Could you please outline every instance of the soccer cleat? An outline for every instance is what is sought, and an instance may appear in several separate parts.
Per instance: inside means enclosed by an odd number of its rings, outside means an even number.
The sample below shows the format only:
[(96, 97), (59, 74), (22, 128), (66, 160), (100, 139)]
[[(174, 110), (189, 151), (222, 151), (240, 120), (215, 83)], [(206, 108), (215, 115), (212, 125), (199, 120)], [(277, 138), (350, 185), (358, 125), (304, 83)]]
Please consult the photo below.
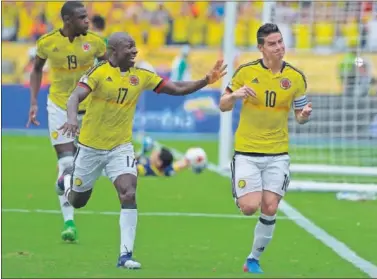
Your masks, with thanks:
[(61, 234), (62, 239), (63, 241), (72, 242), (76, 242), (77, 240), (77, 229), (73, 221), (71, 220), (66, 222), (65, 223), (64, 228)]
[(243, 268), (244, 272), (255, 273), (263, 273), (262, 269), (261, 268), (258, 260), (252, 258), (248, 258), (245, 263)]
[(126, 254), (120, 255), (118, 260), (117, 267), (121, 267), (129, 269), (139, 269), (141, 268), (141, 264), (132, 259), (132, 254), (131, 252)]

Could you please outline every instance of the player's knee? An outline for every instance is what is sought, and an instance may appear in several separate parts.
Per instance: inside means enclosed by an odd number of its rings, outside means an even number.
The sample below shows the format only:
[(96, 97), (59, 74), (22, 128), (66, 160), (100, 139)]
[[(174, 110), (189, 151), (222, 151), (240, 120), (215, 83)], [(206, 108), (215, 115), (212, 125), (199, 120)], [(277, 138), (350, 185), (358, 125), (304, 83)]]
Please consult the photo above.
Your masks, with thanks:
[(280, 204), (276, 201), (270, 201), (266, 202), (263, 202), (261, 208), (261, 212), (269, 216), (275, 215), (278, 209), (278, 204)]
[(70, 191), (68, 198), (69, 202), (75, 209), (79, 209), (80, 208), (85, 207), (89, 199), (90, 195), (90, 193), (86, 193), (84, 192), (82, 193)]
[(248, 216), (252, 215), (259, 210), (261, 202), (261, 193), (259, 192), (252, 192), (254, 193), (249, 193), (239, 198), (238, 198), (237, 202), (239, 207), (243, 214)]
[(72, 206), (73, 207), (76, 209), (78, 209), (86, 206), (87, 202), (88, 201), (77, 200), (73, 200), (71, 201), (70, 202), (70, 203)]
[(132, 205), (132, 206), (136, 204), (136, 190), (137, 180), (136, 176), (129, 174), (119, 176), (114, 182), (114, 186), (115, 185), (118, 192), (119, 199), (122, 206), (125, 205), (127, 206)]
[(254, 214), (259, 208), (259, 204), (241, 204), (239, 205), (241, 210), (244, 215), (249, 216)]
[(119, 194), (119, 198), (122, 205), (126, 205), (135, 204), (136, 202), (136, 191), (134, 190), (129, 190)]

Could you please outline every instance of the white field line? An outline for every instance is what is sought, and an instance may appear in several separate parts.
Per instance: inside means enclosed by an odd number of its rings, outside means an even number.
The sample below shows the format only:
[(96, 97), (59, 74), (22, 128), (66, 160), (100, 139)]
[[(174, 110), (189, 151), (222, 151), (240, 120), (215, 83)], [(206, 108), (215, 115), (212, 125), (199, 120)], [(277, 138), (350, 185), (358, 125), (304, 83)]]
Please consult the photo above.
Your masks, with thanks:
[[(359, 256), (345, 244), (329, 234), (326, 231), (319, 227), (310, 220), (304, 216), (297, 210), (285, 201), (283, 199), (280, 203), (279, 210), (283, 212), (286, 216), (314, 237), (333, 250), (336, 254), (356, 267), (372, 278), (377, 278), (377, 266), (370, 262), (364, 259)], [(218, 174), (229, 178), (229, 173), (225, 172), (220, 169), (215, 165), (209, 162), (208, 167), (209, 170)], [(181, 157), (184, 155), (178, 151), (174, 149), (170, 148), (174, 155), (174, 156)]]
[[(140, 216), (152, 216), (175, 217), (198, 217), (211, 218), (234, 219), (250, 219), (246, 216), (234, 214), (225, 214), (203, 213), (198, 213), (176, 212), (141, 212), (137, 214)], [(56, 210), (34, 209), (31, 210), (27, 209), (2, 209), (2, 212), (7, 213), (11, 212), (16, 213), (34, 213), (55, 214), (61, 214), (61, 210)], [(114, 212), (110, 211), (96, 211), (76, 210), (74, 214), (93, 215), (114, 215), (119, 216), (120, 212), (118, 211)], [(278, 216), (279, 220), (288, 220), (287, 216)], [(257, 218), (257, 216), (252, 216), (253, 218)]]
[[(377, 278), (377, 266), (359, 256), (345, 244), (329, 234), (311, 221), (286, 202), (283, 199), (280, 204), (279, 209), (290, 219), (320, 241), (331, 249), (342, 258), (346, 260), (372, 278)], [(147, 216), (157, 216), (152, 214), (165, 214), (160, 216), (194, 216), (191, 214), (196, 214), (196, 217), (213, 217), (214, 214), (198, 213), (152, 213), (144, 213), (145, 214), (150, 214)], [(222, 176), (229, 177), (229, 174), (220, 170), (216, 165), (209, 163), (208, 168), (209, 170)], [(19, 209), (2, 209), (2, 212), (19, 212), (30, 213), (35, 211)], [(170, 148), (170, 149), (176, 157), (180, 157), (184, 155), (175, 149)], [(225, 218), (237, 218), (242, 219), (241, 215), (225, 215)], [(38, 213), (55, 213), (55, 210), (39, 210)], [(112, 215), (113, 213), (108, 212), (107, 215)], [(204, 216), (200, 214), (205, 214), (211, 216)], [(184, 215), (173, 215), (175, 214), (186, 214)], [(91, 212), (89, 211), (80, 211), (83, 212)], [(93, 213), (85, 213), (89, 215)], [(215, 214), (222, 216), (223, 214)], [(238, 216), (236, 217), (228, 217), (230, 216)], [(214, 217), (218, 219), (222, 217)], [(165, 215), (167, 214), (174, 214), (172, 215)], [(119, 215), (119, 212), (115, 213)], [(143, 212), (139, 214), (143, 215)], [(250, 218), (249, 216), (244, 218)], [(79, 210), (76, 211), (78, 214)]]

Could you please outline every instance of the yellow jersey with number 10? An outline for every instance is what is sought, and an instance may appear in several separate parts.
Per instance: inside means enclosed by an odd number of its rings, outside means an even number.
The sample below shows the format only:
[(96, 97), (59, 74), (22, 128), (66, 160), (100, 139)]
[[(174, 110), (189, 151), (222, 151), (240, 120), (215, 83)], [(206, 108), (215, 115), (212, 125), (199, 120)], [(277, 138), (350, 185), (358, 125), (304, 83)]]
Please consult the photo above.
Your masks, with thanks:
[(305, 95), (307, 86), (304, 74), (289, 64), (284, 61), (281, 71), (274, 75), (263, 63), (262, 58), (253, 62), (242, 65), (238, 68), (228, 86), (228, 90), (233, 92), (243, 86), (247, 86), (253, 89), (256, 93), (256, 98), (249, 97), (242, 101), (239, 123), (235, 136), (235, 151), (247, 153), (266, 154), (280, 154), (288, 152), (288, 118), (292, 105), (297, 109), (303, 108), (307, 103), (307, 99)]
[[(50, 100), (62, 109), (66, 110), (67, 101), (71, 93), (75, 88), (80, 78), (94, 63), (96, 58), (104, 56), (106, 49), (105, 41), (99, 36), (88, 31), (87, 35), (82, 35), (74, 38), (73, 42), (69, 41), (68, 37), (63, 36), (59, 28), (41, 37), (37, 42), (37, 56), (43, 59), (46, 59), (49, 66), (51, 85), (49, 91), (49, 96)], [(84, 110), (88, 100), (80, 104), (79, 110)]]
[(84, 117), (79, 137), (79, 143), (96, 149), (105, 150), (110, 150), (122, 144), (132, 142), (132, 135), (133, 121), (137, 102), (140, 95), (144, 90), (154, 90), (156, 93), (163, 85), (163, 79), (154, 73), (144, 69), (136, 68), (130, 68), (129, 71), (122, 73), (118, 67), (113, 67), (108, 61), (103, 61), (98, 64), (87, 72), (80, 80), (79, 85), (85, 86), (91, 89), (90, 99), (88, 104), (86, 113)]

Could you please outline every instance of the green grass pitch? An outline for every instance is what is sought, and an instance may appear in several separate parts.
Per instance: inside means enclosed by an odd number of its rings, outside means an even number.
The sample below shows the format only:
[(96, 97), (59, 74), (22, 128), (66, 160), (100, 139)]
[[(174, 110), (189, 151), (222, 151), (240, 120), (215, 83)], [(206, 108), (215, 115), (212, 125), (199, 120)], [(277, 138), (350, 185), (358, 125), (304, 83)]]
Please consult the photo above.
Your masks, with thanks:
[[(256, 218), (244, 218), (240, 219), (220, 217), (216, 218), (184, 216), (152, 216), (147, 214), (163, 212), (187, 213), (240, 214), (231, 198), (230, 180), (209, 171), (197, 175), (188, 170), (170, 178), (139, 178), (137, 196), (140, 215), (135, 246), (135, 257), (143, 264), (143, 269), (135, 271), (123, 270), (115, 267), (119, 251), (119, 204), (114, 187), (106, 178), (101, 178), (95, 186), (94, 193), (86, 208), (78, 210), (75, 219), (78, 227), (79, 243), (75, 245), (61, 243), (60, 234), (63, 224), (62, 216), (56, 213), (59, 207), (54, 187), (57, 172), (55, 155), (47, 137), (18, 136), (2, 135), (2, 276), (8, 278), (87, 278), (188, 277), (257, 278), (241, 271), (246, 256), (250, 251)], [(262, 277), (344, 277), (363, 278), (369, 276), (341, 258), (332, 250), (280, 213), (273, 240), (262, 256), (261, 263), (265, 273)], [(377, 223), (377, 201), (357, 202), (337, 201), (334, 193), (301, 193), (287, 192), (286, 201), (319, 226), (354, 250), (361, 257), (377, 265), (377, 243), (376, 239)], [(210, 142), (188, 141), (168, 141), (162, 143), (183, 151), (190, 146), (202, 146), (207, 152), (211, 161), (216, 162), (217, 146)], [(8, 212), (7, 209), (24, 209), (28, 212)], [(36, 210), (56, 210), (47, 213)], [(100, 214), (100, 212), (111, 212), (115, 214)], [(291, 158), (295, 163), (295, 151)]]

